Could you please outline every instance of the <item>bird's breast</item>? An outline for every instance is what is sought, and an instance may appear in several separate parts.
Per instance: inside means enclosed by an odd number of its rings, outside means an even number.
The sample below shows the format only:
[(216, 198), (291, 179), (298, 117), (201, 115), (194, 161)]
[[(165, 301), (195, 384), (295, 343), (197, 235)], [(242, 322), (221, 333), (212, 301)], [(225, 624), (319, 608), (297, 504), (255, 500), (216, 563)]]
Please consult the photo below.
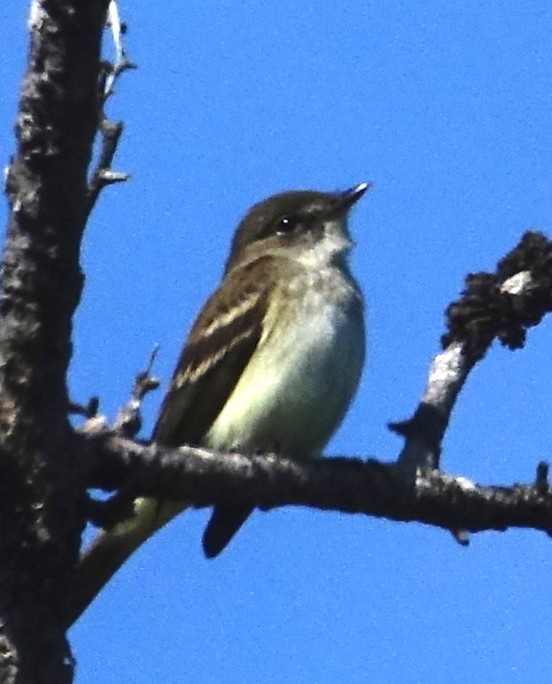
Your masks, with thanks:
[(292, 456), (316, 454), (323, 448), (341, 421), (356, 390), (364, 361), (365, 343), (362, 300), (355, 282), (337, 267), (322, 271), (294, 274), (288, 279), (282, 279), (279, 291), (272, 293), (264, 321), (261, 339), (235, 388), (207, 435), (207, 445), (217, 449), (233, 449), (247, 452), (273, 451)]

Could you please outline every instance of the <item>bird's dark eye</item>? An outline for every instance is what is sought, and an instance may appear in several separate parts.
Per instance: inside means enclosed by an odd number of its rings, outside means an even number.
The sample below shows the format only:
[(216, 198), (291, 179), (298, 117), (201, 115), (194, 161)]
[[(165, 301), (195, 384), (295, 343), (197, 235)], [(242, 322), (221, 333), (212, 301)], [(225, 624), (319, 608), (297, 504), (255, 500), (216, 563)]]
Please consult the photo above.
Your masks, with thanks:
[(292, 232), (296, 228), (300, 221), (298, 217), (290, 215), (283, 216), (277, 221), (276, 228), (277, 233), (282, 234)]

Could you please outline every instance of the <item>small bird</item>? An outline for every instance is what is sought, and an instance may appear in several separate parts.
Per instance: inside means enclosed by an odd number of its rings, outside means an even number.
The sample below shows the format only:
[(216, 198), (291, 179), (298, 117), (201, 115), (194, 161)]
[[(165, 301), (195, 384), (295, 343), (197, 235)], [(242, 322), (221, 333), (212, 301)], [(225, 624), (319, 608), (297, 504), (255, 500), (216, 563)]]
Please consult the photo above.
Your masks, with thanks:
[[(357, 387), (365, 358), (365, 337), (362, 294), (349, 269), (348, 256), (353, 246), (348, 227), (348, 212), (370, 186), (364, 182), (344, 192), (292, 191), (274, 195), (252, 207), (236, 229), (220, 285), (206, 302), (190, 332), (179, 359), (153, 433), (153, 440), (162, 446), (199, 445), (223, 452), (235, 451), (243, 453), (273, 452), (287, 457), (306, 458), (320, 454), (344, 416)], [(188, 505), (184, 502), (144, 499), (136, 500), (132, 517), (99, 534), (81, 561), (83, 571), (98, 582), (93, 597), (124, 561), (148, 537)], [(219, 555), (250, 514), (254, 505), (216, 505), (203, 536), (203, 550), (208, 559)]]

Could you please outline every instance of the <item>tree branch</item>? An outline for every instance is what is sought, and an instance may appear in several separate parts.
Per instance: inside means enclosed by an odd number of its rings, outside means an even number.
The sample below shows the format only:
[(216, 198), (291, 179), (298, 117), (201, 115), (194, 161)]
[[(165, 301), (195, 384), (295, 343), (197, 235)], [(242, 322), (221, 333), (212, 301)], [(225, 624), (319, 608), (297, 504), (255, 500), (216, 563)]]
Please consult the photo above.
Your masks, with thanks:
[(102, 190), (109, 185), (130, 180), (129, 174), (112, 170), (111, 166), (124, 128), (123, 121), (111, 121), (106, 115), (105, 108), (108, 99), (113, 95), (117, 79), (128, 69), (136, 68), (135, 64), (128, 60), (122, 41), (122, 28), (115, 0), (110, 0), (108, 13), (115, 51), (115, 59), (113, 64), (105, 60), (102, 63), (102, 68), (98, 91), (98, 129), (100, 136), (100, 151), (88, 185), (87, 210), (87, 216), (92, 212)]
[[(505, 486), (481, 486), (461, 477), (452, 477), (436, 470), (420, 473), (410, 485), (399, 475), (395, 464), (384, 464), (374, 459), (342, 458), (290, 459), (271, 454), (249, 456), (236, 453), (223, 454), (200, 448), (188, 447), (169, 449), (154, 444), (141, 445), (108, 431), (83, 436), (83, 446), (90, 468), (90, 486), (116, 492), (107, 502), (90, 501), (89, 517), (95, 524), (108, 528), (132, 514), (134, 500), (141, 496), (185, 501), (195, 507), (229, 504), (252, 503), (262, 510), (291, 505), (349, 513), (357, 513), (404, 522), (416, 521), (449, 530), (460, 544), (468, 545), (468, 533), (489, 530), (505, 530), (512, 527), (531, 528), (552, 534), (552, 490), (548, 483), (548, 465), (538, 464), (534, 483)], [(85, 564), (77, 567), (72, 583), (64, 594), (63, 615), (68, 627), (82, 614), (97, 593), (97, 578)]]
[(70, 359), (72, 317), (80, 298), (83, 280), (79, 264), (80, 246), (86, 214), (86, 178), (97, 121), (100, 40), (108, 1), (33, 0), (29, 17), (30, 43), (27, 72), (23, 81), (16, 126), (17, 151), (7, 170), (6, 189), (11, 211), (2, 260), (0, 308), (0, 648), (0, 681), (5, 682), (70, 682), (74, 668), (59, 613), (59, 598), (75, 564), (84, 522), (84, 480), (76, 448), (77, 442), (67, 420), (66, 374)]
[(249, 456), (236, 453), (219, 453), (192, 447), (169, 449), (154, 444), (140, 445), (107, 432), (84, 438), (95, 462), (91, 475), (91, 486), (119, 492), (106, 506), (143, 496), (188, 500), (194, 507), (253, 502), (262, 510), (291, 505), (381, 517), (393, 520), (422, 522), (452, 531), (464, 529), (474, 532), (489, 530), (505, 530), (511, 527), (529, 527), (552, 534), (552, 490), (547, 483), (546, 464), (540, 464), (533, 484), (488, 487), (475, 484), (462, 477), (452, 477), (436, 471), (419, 476), (411, 488), (398, 478), (394, 466), (376, 460), (345, 457), (328, 458), (290, 459), (271, 454)]
[(439, 467), (441, 443), (457, 398), (472, 369), (485, 355), (495, 339), (512, 350), (523, 348), (527, 330), (536, 325), (552, 310), (552, 242), (540, 233), (528, 230), (522, 237), (518, 245), (498, 263), (494, 273), (480, 273), (468, 275), (461, 299), (449, 305), (446, 312), (447, 330), (441, 341), (444, 351), (435, 357), (431, 365), (427, 386), (413, 418), (401, 423), (391, 423), (390, 428), (405, 437), (405, 445), (398, 458), (397, 470), (405, 480), (414, 480), (419, 470), (428, 471)]

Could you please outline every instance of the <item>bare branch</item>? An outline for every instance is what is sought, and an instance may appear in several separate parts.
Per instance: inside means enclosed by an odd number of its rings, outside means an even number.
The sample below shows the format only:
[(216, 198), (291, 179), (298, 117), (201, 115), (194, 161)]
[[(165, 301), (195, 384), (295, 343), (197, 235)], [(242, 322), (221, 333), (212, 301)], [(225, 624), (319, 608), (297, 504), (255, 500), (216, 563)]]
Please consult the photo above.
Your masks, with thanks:
[(70, 402), (69, 407), (69, 413), (75, 415), (79, 415), (83, 416), (88, 419), (96, 417), (99, 407), (99, 398), (95, 396), (91, 397), (86, 405), (81, 404), (73, 402)]
[[(91, 474), (90, 485), (114, 491), (126, 486), (125, 497), (143, 496), (186, 500), (196, 507), (225, 503), (253, 502), (262, 510), (288, 505), (301, 505), (319, 509), (363, 514), (403, 521), (416, 521), (437, 526), (450, 531), (466, 530), (472, 532), (488, 530), (504, 530), (511, 527), (530, 527), (550, 534), (552, 530), (552, 491), (542, 473), (533, 484), (483, 487), (461, 477), (453, 477), (435, 471), (417, 479), (413, 488), (405, 487), (392, 466), (373, 459), (345, 458), (288, 459), (274, 454), (248, 456), (236, 453), (217, 453), (203, 448), (183, 447), (171, 450), (154, 444), (143, 445), (107, 433), (87, 438), (87, 447), (95, 456), (96, 466)], [(546, 466), (539, 464), (539, 474)]]
[[(343, 458), (325, 458), (294, 460), (272, 454), (248, 456), (236, 453), (224, 454), (191, 447), (168, 449), (154, 445), (140, 445), (108, 432), (87, 437), (84, 446), (88, 461), (92, 466), (90, 485), (117, 492), (108, 502), (90, 501), (90, 517), (104, 527), (113, 526), (130, 515), (136, 498), (142, 496), (185, 501), (196, 507), (226, 504), (254, 503), (261, 511), (287, 505), (299, 505), (318, 509), (362, 514), (405, 522), (416, 521), (440, 527), (451, 532), (458, 543), (465, 546), (469, 543), (469, 533), (487, 530), (505, 530), (512, 527), (531, 528), (552, 534), (552, 491), (546, 479), (547, 466), (539, 464), (534, 484), (484, 487), (461, 477), (453, 477), (434, 471), (418, 476), (413, 486), (406, 486), (393, 464), (384, 464), (373, 459)], [(63, 612), (68, 626), (82, 614), (98, 591), (97, 566), (90, 577), (87, 563), (76, 567), (74, 581), (66, 595)]]
[(160, 383), (159, 380), (151, 375), (152, 368), (158, 351), (158, 345), (151, 352), (146, 369), (136, 376), (130, 399), (120, 410), (114, 424), (114, 432), (119, 435), (128, 438), (134, 438), (139, 432), (142, 426), (141, 409), (142, 402), (145, 396), (150, 392), (158, 388)]
[(485, 273), (471, 274), (466, 278), (466, 287), (461, 299), (449, 306), (446, 313), (448, 331), (441, 340), (445, 351), (435, 357), (430, 369), (428, 384), (414, 416), (408, 421), (392, 424), (390, 428), (407, 438), (397, 463), (398, 470), (406, 480), (415, 480), (418, 469), (424, 471), (439, 467), (440, 446), (450, 419), (451, 413), (458, 396), (475, 364), (481, 360), (495, 339), (513, 350), (523, 347), (527, 329), (538, 324), (546, 313), (552, 311), (552, 243), (542, 234), (530, 231), (524, 234), (520, 242), (498, 265), (494, 274)]
[(105, 81), (104, 94), (104, 103), (114, 92), (114, 88), (117, 78), (126, 70), (136, 68), (136, 65), (127, 58), (125, 49), (122, 38), (123, 35), (126, 31), (126, 25), (121, 22), (116, 0), (110, 0), (108, 11), (108, 24), (111, 28), (112, 36), (115, 49), (115, 60), (109, 72)]
[(91, 212), (103, 188), (114, 183), (124, 182), (130, 179), (130, 174), (114, 171), (111, 168), (124, 126), (123, 122), (109, 120), (105, 112), (106, 102), (113, 93), (117, 79), (128, 69), (136, 68), (136, 65), (127, 59), (125, 49), (122, 42), (123, 30), (115, 0), (109, 2), (108, 19), (115, 49), (115, 60), (113, 64), (104, 60), (102, 64), (103, 68), (102, 77), (99, 81), (98, 104), (98, 129), (101, 137), (100, 152), (88, 185), (87, 216)]
[(76, 449), (77, 443), (67, 419), (66, 373), (72, 353), (71, 338), (72, 317), (80, 299), (83, 281), (79, 257), (86, 215), (86, 176), (97, 122), (100, 43), (108, 0), (89, 2), (33, 0), (29, 20), (30, 41), (27, 70), (22, 85), (16, 124), (17, 148), (6, 174), (6, 192), (11, 211), (4, 247), (0, 280), (0, 460), (3, 466), (0, 481), (0, 625), (0, 681), (34, 681), (63, 683), (72, 680), (72, 659), (56, 605), (75, 565), (83, 526), (83, 473)]

